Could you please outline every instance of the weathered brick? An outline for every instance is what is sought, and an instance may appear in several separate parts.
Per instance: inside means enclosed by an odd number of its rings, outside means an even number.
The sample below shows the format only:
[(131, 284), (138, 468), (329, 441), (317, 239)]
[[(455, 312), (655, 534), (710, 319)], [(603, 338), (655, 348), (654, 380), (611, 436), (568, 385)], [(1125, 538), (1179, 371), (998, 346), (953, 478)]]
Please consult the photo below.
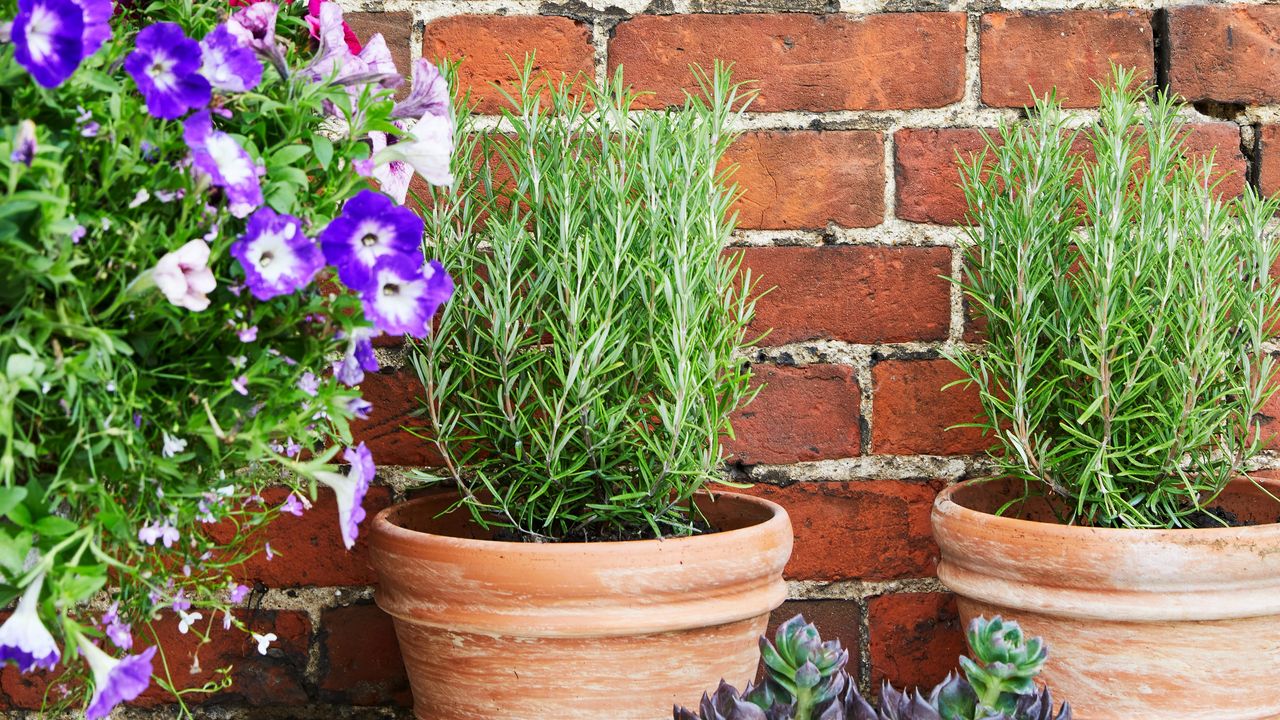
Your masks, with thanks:
[(742, 491), (778, 502), (788, 510), (795, 534), (794, 551), (785, 572), (787, 578), (795, 580), (888, 580), (931, 576), (935, 572), (938, 552), (932, 538), (930, 512), (937, 490), (943, 486), (942, 481), (888, 480), (866, 480), (853, 482), (802, 482), (783, 487), (759, 484)]
[(760, 291), (771, 290), (758, 302), (752, 333), (771, 331), (764, 341), (768, 346), (822, 339), (868, 344), (946, 339), (950, 318), (949, 286), (943, 276), (950, 275), (951, 249), (943, 247), (906, 247), (828, 246), (816, 248), (798, 247), (750, 248), (742, 250), (744, 266), (750, 269)]
[[(233, 572), (244, 583), (261, 582), (269, 587), (312, 586), (344, 586), (369, 584), (377, 580), (368, 560), (368, 535), (369, 519), (392, 502), (390, 490), (384, 486), (372, 486), (366, 495), (363, 505), (367, 516), (354, 547), (347, 551), (340, 536), (336, 499), (332, 492), (324, 488), (320, 489), (311, 509), (301, 517), (284, 514), (272, 521), (262, 532), (261, 540), (270, 543), (274, 558), (268, 561), (265, 553), (257, 553)], [(221, 542), (229, 542), (236, 529), (227, 523), (210, 526), (209, 533)], [(284, 501), (288, 492), (280, 487), (263, 493), (265, 502), (275, 506)]]
[(939, 128), (935, 129), (904, 129), (894, 133), (894, 152), (896, 192), (895, 213), (900, 219), (915, 222), (950, 225), (962, 223), (966, 212), (966, 201), (960, 185), (961, 177), (958, 162), (962, 159), (967, 162), (987, 146), (982, 130), (971, 128)]
[(685, 91), (697, 88), (689, 66), (693, 64), (709, 70), (716, 59), (733, 62), (735, 79), (753, 81), (760, 94), (752, 107), (759, 111), (810, 110), (876, 110), (939, 107), (960, 101), (964, 89), (965, 16), (961, 13), (879, 13), (862, 17), (845, 15), (769, 14), (644, 15), (619, 23), (609, 44), (609, 69), (623, 65), (628, 81), (655, 94), (645, 99), (651, 107), (682, 103)]
[(963, 373), (946, 359), (929, 360), (888, 360), (876, 363), (873, 370), (872, 425), (872, 452), (878, 454), (907, 455), (919, 454), (938, 455), (976, 454), (986, 449), (991, 441), (975, 428), (946, 429), (952, 426), (975, 421), (981, 412), (976, 388), (956, 386), (943, 391), (944, 386), (964, 377)]
[[(259, 634), (273, 633), (277, 636), (266, 656), (260, 655), (250, 635), (235, 629), (223, 631), (221, 615), (215, 618), (210, 629), (207, 616), (196, 628), (201, 632), (208, 631), (209, 642), (203, 644), (196, 632), (178, 633), (178, 617), (167, 610), (149, 627), (135, 627), (135, 649), (159, 643), (167, 662), (167, 670), (175, 687), (184, 689), (198, 687), (219, 677), (218, 670), (231, 665), (233, 686), (214, 695), (190, 695), (185, 698), (189, 703), (215, 700), (221, 703), (259, 705), (293, 705), (307, 702), (306, 675), (311, 628), (307, 615), (302, 611), (270, 610), (239, 610), (236, 616)], [(172, 695), (154, 683), (132, 704), (151, 707), (173, 702)], [(157, 654), (156, 670), (163, 677), (166, 671)]]
[(1217, 5), (1181, 6), (1168, 9), (1170, 80), (1172, 90), (1190, 101), (1211, 100), (1228, 103), (1265, 104), (1280, 101), (1280, 86), (1275, 79), (1280, 69), (1280, 7), (1271, 6)]
[(519, 94), (519, 77), (528, 53), (536, 53), (535, 79), (539, 79), (545, 71), (553, 82), (559, 82), (562, 75), (574, 78), (580, 73), (593, 74), (594, 50), (591, 44), (589, 27), (584, 23), (562, 17), (477, 15), (461, 15), (430, 21), (424, 29), (423, 56), (429, 59), (445, 58), (463, 60), (459, 70), (459, 83), (462, 88), (470, 89), (481, 113), (493, 113), (508, 105), (498, 88), (514, 96)]
[[(838, 640), (849, 653), (848, 672), (857, 679), (860, 650), (862, 645), (861, 612), (857, 602), (850, 600), (789, 600), (771, 614), (766, 636), (772, 641), (778, 626), (798, 614), (803, 615), (806, 621), (816, 625), (824, 641)], [(764, 673), (762, 662), (760, 673)]]
[(765, 463), (776, 464), (857, 456), (860, 452), (860, 393), (852, 367), (832, 365), (813, 365), (802, 367), (783, 367), (758, 364), (753, 371), (753, 385), (764, 383), (764, 388), (751, 404), (735, 413), (733, 420), (737, 438), (727, 444), (734, 460), (749, 464)]
[(417, 465), (440, 466), (443, 462), (434, 445), (427, 440), (414, 436), (406, 427), (421, 432), (430, 426), (426, 418), (410, 416), (421, 407), (420, 400), (425, 393), (412, 367), (386, 368), (377, 373), (368, 373), (360, 386), (364, 399), (373, 405), (367, 420), (351, 422), (351, 428), (356, 442), (365, 442), (379, 465)]
[(820, 228), (830, 225), (849, 227), (871, 227), (882, 223), (884, 211), (884, 163), (883, 135), (870, 131), (764, 131), (744, 134), (729, 148), (722, 165), (738, 165), (733, 179), (744, 193), (733, 209), (739, 213), (739, 226), (751, 229), (781, 229)]
[(1056, 87), (1059, 99), (1068, 107), (1088, 107), (1098, 104), (1099, 94), (1094, 82), (1108, 80), (1111, 63), (1135, 69), (1139, 80), (1151, 79), (1154, 66), (1154, 39), (1150, 12), (1141, 10), (990, 13), (984, 14), (981, 21), (980, 50), (980, 70), (983, 102), (989, 106), (1022, 107), (1033, 102), (1032, 92), (1039, 96)]
[(943, 680), (947, 674), (957, 669), (959, 656), (966, 652), (961, 623), (953, 595), (949, 593), (902, 593), (875, 597), (868, 601), (869, 629), (869, 650), (872, 672), (872, 687), (878, 688), (883, 680), (889, 680), (898, 688), (919, 686), (926, 691)]
[(1260, 155), (1259, 164), (1259, 183), (1262, 194), (1270, 196), (1280, 192), (1280, 125), (1264, 125), (1259, 132)]
[[(966, 128), (943, 128), (939, 129), (903, 129), (894, 134), (896, 189), (896, 215), (901, 219), (916, 222), (952, 225), (964, 222), (967, 204), (960, 183), (959, 160), (970, 161), (988, 145), (983, 134), (993, 132), (988, 129)], [(1242, 151), (1239, 125), (1229, 122), (1205, 122), (1186, 125), (1182, 138), (1187, 158), (1198, 159), (1212, 157), (1215, 163), (1213, 177), (1219, 182), (1218, 193), (1225, 197), (1236, 197), (1243, 191), (1247, 181), (1247, 162)], [(1093, 163), (1095, 158), (1086, 129), (1073, 144), (1073, 152), (1083, 157), (1086, 163)], [(1139, 148), (1139, 154), (1145, 156), (1145, 148)]]
[(390, 11), (388, 12), (349, 12), (344, 15), (345, 19), (362, 43), (367, 43), (375, 33), (381, 33), (395, 63), (397, 70), (406, 78), (406, 82), (397, 94), (406, 94), (409, 87), (407, 80), (411, 74), (411, 37), (414, 20), (410, 11)]
[(323, 701), (341, 704), (408, 706), (413, 702), (392, 619), (374, 604), (363, 604), (324, 610), (319, 638), (321, 676), (319, 687)]

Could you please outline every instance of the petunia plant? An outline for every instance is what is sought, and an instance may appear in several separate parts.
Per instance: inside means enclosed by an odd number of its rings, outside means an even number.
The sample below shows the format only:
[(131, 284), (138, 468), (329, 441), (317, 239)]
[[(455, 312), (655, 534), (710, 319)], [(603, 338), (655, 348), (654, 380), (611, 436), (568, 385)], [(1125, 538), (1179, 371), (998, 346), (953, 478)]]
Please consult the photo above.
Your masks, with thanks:
[(253, 626), (235, 608), (249, 599), (236, 568), (255, 552), (275, 556), (257, 531), (281, 514), (304, 515), (323, 484), (336, 495), (342, 543), (351, 549), (365, 514), (361, 502), (377, 469), (368, 447), (354, 441), (348, 424), (372, 410), (358, 388), (366, 373), (379, 369), (372, 342), (381, 333), (427, 336), (433, 315), (454, 289), (445, 268), (423, 256), (424, 222), (402, 204), (415, 171), (431, 183), (449, 184), (454, 125), (447, 79), (429, 62), (416, 63), (409, 91), (397, 102), (394, 89), (405, 83), (380, 35), (361, 46), (332, 2), (230, 6), (169, 0), (147, 4), (93, 0), (0, 0), (0, 305), (0, 609), (0, 663), (49, 674), (49, 705), (82, 708), (87, 718), (102, 718), (155, 683), (174, 693), (184, 714), (190, 693), (218, 690), (226, 679), (195, 688), (175, 687), (160, 663), (199, 663), (156, 646), (166, 629), (208, 640), (216, 633), (241, 632), (245, 646), (266, 654), (275, 635)]

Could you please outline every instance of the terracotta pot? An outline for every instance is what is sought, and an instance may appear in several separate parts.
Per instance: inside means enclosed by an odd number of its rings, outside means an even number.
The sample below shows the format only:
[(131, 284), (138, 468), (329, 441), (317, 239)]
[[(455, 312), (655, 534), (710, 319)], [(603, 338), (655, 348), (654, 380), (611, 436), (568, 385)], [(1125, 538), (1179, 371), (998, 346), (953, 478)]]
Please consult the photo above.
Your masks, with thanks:
[(723, 678), (740, 686), (754, 677), (758, 661), (758, 638), (765, 630), (770, 612), (783, 602), (787, 591), (781, 574), (792, 547), (792, 529), (785, 510), (772, 502), (742, 495), (718, 493), (697, 502), (719, 533), (658, 541), (536, 544), (492, 541), (461, 511), (437, 517), (457, 496), (433, 495), (386, 509), (373, 518), (371, 545), (372, 563), (380, 577), (377, 604), (393, 616), (420, 720), (546, 720), (565, 718), (618, 720), (670, 718), (673, 703), (692, 705)]
[[(1058, 699), (1071, 702), (1078, 720), (1250, 720), (1280, 717), (1280, 694), (1276, 680), (1280, 660), (1280, 505), (1245, 479), (1233, 482), (1218, 503), (1244, 520), (1267, 524), (1235, 528), (1160, 530), (1098, 529), (1057, 524), (1044, 500), (1028, 502), (999, 517), (991, 513), (1022, 493), (1022, 484), (1005, 481), (972, 482), (950, 487), (939, 494), (933, 509), (933, 530), (943, 555), (937, 574), (958, 596), (962, 619), (999, 614), (1016, 620), (1031, 634), (1046, 638), (1050, 659), (1042, 677)], [(1280, 495), (1280, 483), (1266, 480), (1269, 491)]]

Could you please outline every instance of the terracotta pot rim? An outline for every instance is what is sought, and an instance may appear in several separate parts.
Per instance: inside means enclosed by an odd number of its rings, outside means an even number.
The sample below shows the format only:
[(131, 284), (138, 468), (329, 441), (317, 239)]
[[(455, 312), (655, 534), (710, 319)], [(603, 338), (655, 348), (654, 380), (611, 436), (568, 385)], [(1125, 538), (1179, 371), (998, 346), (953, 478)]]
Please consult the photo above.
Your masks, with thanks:
[[(952, 517), (962, 522), (980, 522), (1000, 531), (1014, 533), (1031, 531), (1040, 534), (1056, 534), (1068, 537), (1078, 537), (1087, 534), (1093, 537), (1135, 541), (1154, 541), (1169, 542), (1178, 537), (1198, 543), (1273, 534), (1280, 536), (1280, 522), (1275, 522), (1233, 527), (1199, 528), (1110, 528), (1075, 525), (1008, 517), (970, 508), (956, 501), (954, 496), (970, 487), (992, 482), (999, 482), (1003, 478), (980, 478), (953, 484), (943, 489), (935, 498), (933, 510), (934, 514)], [(1232, 482), (1248, 482), (1266, 486), (1271, 492), (1280, 496), (1280, 480), (1241, 478)], [(1280, 503), (1276, 503), (1276, 510), (1280, 514)]]
[(557, 554), (580, 554), (586, 551), (612, 554), (618, 552), (642, 552), (647, 548), (686, 546), (691, 543), (721, 542), (732, 543), (749, 534), (782, 532), (789, 524), (789, 517), (781, 505), (766, 499), (740, 493), (721, 491), (699, 491), (698, 495), (711, 497), (712, 502), (740, 502), (759, 506), (769, 510), (770, 516), (762, 522), (735, 529), (695, 535), (657, 539), (591, 542), (585, 541), (542, 543), (529, 543), (515, 541), (465, 538), (408, 529), (397, 524), (392, 518), (413, 507), (437, 501), (442, 497), (457, 494), (452, 490), (441, 490), (384, 508), (375, 515), (371, 528), (375, 537), (380, 535), (388, 542), (414, 544), (428, 542), (436, 546), (449, 546), (481, 552), (510, 552), (514, 549), (550, 556)]

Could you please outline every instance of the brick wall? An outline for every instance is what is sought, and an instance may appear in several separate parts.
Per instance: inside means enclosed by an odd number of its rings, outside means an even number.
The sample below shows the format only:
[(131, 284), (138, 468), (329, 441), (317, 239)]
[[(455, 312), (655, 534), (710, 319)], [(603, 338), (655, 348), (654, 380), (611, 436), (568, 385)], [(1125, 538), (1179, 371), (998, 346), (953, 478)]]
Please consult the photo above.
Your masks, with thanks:
[[(451, 0), (377, 0), (350, 6), (359, 34), (383, 31), (402, 68), (414, 57), (464, 56), (464, 78), (490, 113), (498, 97), (486, 84), (514, 82), (506, 56), (536, 50), (542, 69), (603, 74), (621, 63), (634, 84), (656, 92), (651, 104), (671, 103), (692, 82), (686, 65), (720, 58), (736, 62), (738, 78), (758, 80), (760, 96), (731, 155), (745, 190), (737, 239), (747, 265), (775, 290), (760, 303), (757, 326), (774, 330), (753, 361), (766, 390), (739, 418), (738, 473), (758, 484), (750, 491), (786, 505), (796, 528), (795, 553), (787, 571), (792, 599), (777, 614), (804, 613), (851, 648), (862, 685), (936, 683), (953, 665), (963, 646), (954, 603), (933, 576), (937, 557), (928, 526), (929, 508), (938, 488), (977, 473), (984, 439), (972, 431), (944, 431), (977, 412), (973, 395), (939, 389), (959, 375), (940, 355), (947, 346), (973, 339), (960, 296), (943, 278), (959, 266), (956, 225), (964, 210), (953, 155), (980, 147), (982, 131), (1018, 114), (1029, 94), (1057, 86), (1066, 103), (1088, 114), (1110, 61), (1128, 65), (1193, 102), (1191, 145), (1199, 152), (1213, 152), (1230, 176), (1223, 189), (1236, 194), (1248, 182), (1269, 193), (1280, 189), (1280, 7), (1259, 3), (1178, 7), (1156, 0), (738, 0)], [(268, 658), (258, 658), (246, 644), (202, 650), (202, 668), (237, 662), (237, 687), (215, 701), (232, 717), (403, 717), (410, 697), (389, 621), (374, 607), (364, 544), (348, 555), (339, 547), (331, 497), (303, 518), (285, 518), (271, 532), (280, 559), (255, 561), (244, 576), (260, 582), (250, 615), (283, 639)], [(365, 383), (376, 413), (359, 428), (383, 466), (429, 464), (432, 453), (401, 429), (418, 387), (395, 348), (385, 348), (385, 370)], [(20, 707), (38, 701), (41, 684), (9, 669), (0, 674), (0, 700)], [(396, 499), (396, 470), (366, 501), (370, 514)], [(169, 651), (176, 666), (190, 670), (180, 651)], [(282, 703), (289, 709), (249, 708)]]

